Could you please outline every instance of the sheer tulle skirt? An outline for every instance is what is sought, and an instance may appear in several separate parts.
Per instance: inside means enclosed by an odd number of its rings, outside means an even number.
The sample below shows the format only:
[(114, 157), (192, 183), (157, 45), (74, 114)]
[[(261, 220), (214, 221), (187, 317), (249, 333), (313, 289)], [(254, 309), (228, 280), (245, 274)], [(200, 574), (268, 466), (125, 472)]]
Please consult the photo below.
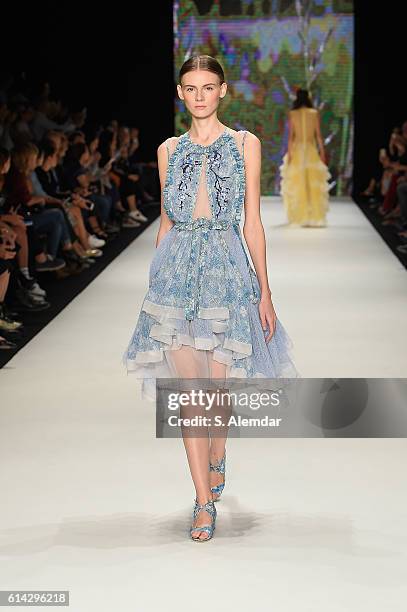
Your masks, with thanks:
[(210, 241), (202, 286), (201, 305), (195, 318), (189, 321), (184, 317), (185, 289), (191, 241), (191, 232), (177, 232), (173, 227), (160, 243), (150, 267), (150, 288), (144, 299), (134, 332), (123, 356), (123, 362), (128, 372), (142, 381), (142, 398), (155, 401), (156, 378), (203, 379), (215, 379), (226, 387), (235, 379), (294, 377), (300, 376), (292, 360), (293, 344), (278, 317), (275, 330), (270, 342), (266, 343), (265, 338), (268, 331), (262, 329), (257, 302), (245, 296), (260, 296), (260, 291), (256, 275), (248, 265), (241, 241), (232, 228), (220, 235), (218, 231), (211, 230)]

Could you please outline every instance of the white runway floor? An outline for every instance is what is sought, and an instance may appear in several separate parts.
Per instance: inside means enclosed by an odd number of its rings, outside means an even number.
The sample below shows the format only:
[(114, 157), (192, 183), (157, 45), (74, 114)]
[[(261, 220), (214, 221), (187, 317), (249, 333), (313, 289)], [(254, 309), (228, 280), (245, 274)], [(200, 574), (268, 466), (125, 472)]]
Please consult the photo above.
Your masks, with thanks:
[[(134, 327), (148, 282), (148, 267), (153, 253), (158, 220), (0, 371), (1, 399), (0, 446), (1, 460), (0, 589), (69, 590), (71, 612), (147, 612), (158, 610), (197, 612), (206, 610), (296, 612), (403, 612), (407, 601), (406, 468), (407, 450), (406, 439), (229, 439), (225, 488), (213, 540), (199, 545), (188, 538), (194, 495), (182, 440), (155, 439), (154, 404), (140, 403), (138, 382), (123, 367), (120, 359)], [(303, 377), (407, 377), (407, 273), (353, 202), (332, 199), (327, 228), (288, 228), (279, 199), (263, 198), (262, 218), (268, 240), (269, 278), (276, 311), (294, 343), (294, 359)]]

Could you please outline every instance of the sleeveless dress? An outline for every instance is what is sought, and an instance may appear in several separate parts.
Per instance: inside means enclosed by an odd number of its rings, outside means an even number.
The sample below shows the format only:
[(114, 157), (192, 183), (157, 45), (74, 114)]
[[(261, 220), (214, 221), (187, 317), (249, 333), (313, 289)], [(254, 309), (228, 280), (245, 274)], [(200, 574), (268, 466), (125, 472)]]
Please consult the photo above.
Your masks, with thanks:
[(240, 222), (245, 194), (244, 141), (246, 132), (231, 133), (227, 128), (210, 146), (193, 143), (188, 133), (167, 140), (168, 166), (163, 192), (163, 206), (173, 225), (160, 241), (150, 265), (149, 284), (133, 334), (122, 358), (127, 370), (143, 381), (141, 390), (143, 399), (155, 400), (155, 378), (187, 378), (224, 379), (295, 377), (299, 376), (290, 354), (293, 344), (279, 320), (271, 340), (266, 344), (265, 339), (268, 329), (263, 331), (258, 310), (260, 291), (257, 275), (250, 263), (242, 241)]
[(326, 214), (329, 209), (329, 190), (331, 186), (329, 182), (331, 175), (327, 167), (322, 161), (319, 155), (315, 139), (317, 120), (317, 109), (305, 107), (289, 111), (294, 131), (294, 138), (291, 160), (288, 164), (288, 152), (284, 155), (282, 164), (279, 169), (281, 178), (280, 190), (289, 223), (295, 225), (326, 226)]

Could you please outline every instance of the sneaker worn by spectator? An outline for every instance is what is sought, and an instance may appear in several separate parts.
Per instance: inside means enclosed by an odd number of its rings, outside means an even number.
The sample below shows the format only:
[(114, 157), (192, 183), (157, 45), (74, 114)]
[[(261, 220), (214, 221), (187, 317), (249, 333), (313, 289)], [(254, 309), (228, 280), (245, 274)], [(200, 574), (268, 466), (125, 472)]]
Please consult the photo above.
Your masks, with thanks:
[(140, 210), (134, 210), (129, 212), (129, 217), (137, 221), (141, 221), (144, 222), (148, 220), (148, 218), (144, 215), (142, 214)]
[(138, 221), (137, 221), (129, 216), (127, 216), (124, 220), (122, 224), (122, 227), (127, 228), (133, 228), (138, 227), (142, 224)]
[(46, 304), (48, 303), (43, 296), (37, 295), (30, 292), (28, 292), (29, 296), (34, 304), (37, 305)]
[(90, 246), (93, 248), (98, 248), (104, 246), (106, 243), (107, 242), (103, 239), (98, 238), (98, 237), (93, 234), (92, 233), (89, 237), (88, 241)]
[[(50, 303), (45, 300), (42, 296), (34, 296), (29, 293), (26, 288), (24, 288), (17, 280), (16, 295), (16, 303), (13, 302), (13, 306), (16, 310), (21, 311), (33, 312), (40, 311), (44, 310), (50, 307)], [(35, 297), (42, 299), (42, 301), (35, 299)]]
[(25, 287), (30, 294), (38, 295), (44, 297), (47, 295), (45, 290), (41, 288), (36, 279), (30, 276), (28, 277), (20, 273), (19, 276), (19, 281), (23, 287)]
[(47, 254), (47, 258), (45, 262), (35, 262), (35, 268), (37, 272), (54, 271), (62, 268), (66, 266), (66, 262), (62, 259), (58, 258), (54, 258), (49, 254)]

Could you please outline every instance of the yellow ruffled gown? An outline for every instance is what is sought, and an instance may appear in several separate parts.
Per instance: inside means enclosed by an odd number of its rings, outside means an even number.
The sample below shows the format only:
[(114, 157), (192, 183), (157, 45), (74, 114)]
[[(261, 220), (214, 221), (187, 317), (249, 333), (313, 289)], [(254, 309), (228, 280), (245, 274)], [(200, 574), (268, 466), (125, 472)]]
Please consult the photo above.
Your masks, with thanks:
[(293, 225), (310, 226), (326, 226), (326, 214), (329, 209), (329, 191), (330, 187), (329, 180), (331, 176), (328, 168), (322, 161), (319, 155), (315, 139), (317, 122), (317, 110), (308, 106), (289, 111), (294, 131), (294, 141), (292, 147), (292, 159), (288, 164), (288, 153), (284, 155), (282, 164), (279, 169), (281, 178), (280, 190), (289, 223)]

